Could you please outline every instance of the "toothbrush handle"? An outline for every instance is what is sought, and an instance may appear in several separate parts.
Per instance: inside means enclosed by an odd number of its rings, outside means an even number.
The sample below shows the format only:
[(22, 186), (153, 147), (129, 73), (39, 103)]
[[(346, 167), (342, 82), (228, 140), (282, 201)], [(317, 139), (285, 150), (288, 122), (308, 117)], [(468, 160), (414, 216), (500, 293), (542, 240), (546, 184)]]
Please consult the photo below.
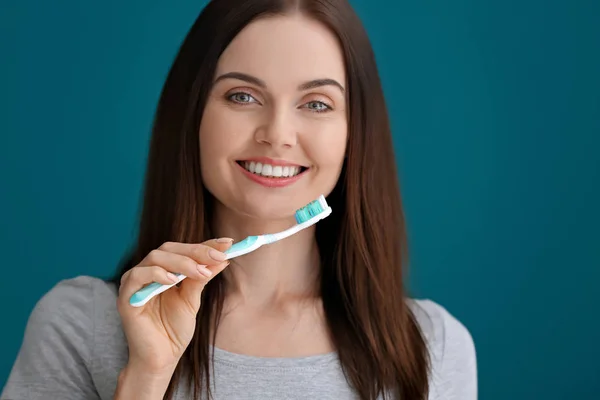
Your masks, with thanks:
[(227, 260), (246, 254), (255, 250), (261, 246), (266, 243), (264, 238), (270, 235), (266, 235), (262, 236), (249, 236), (245, 238), (245, 239), (233, 244), (231, 247), (224, 252), (226, 255), (226, 260)]
[(130, 299), (130, 304), (135, 307), (139, 307), (144, 305), (152, 298), (174, 286), (187, 277), (182, 274), (175, 274), (178, 278), (176, 282), (172, 284), (162, 284), (154, 282), (144, 287), (136, 292)]
[[(176, 274), (178, 280), (172, 284), (162, 284), (154, 282), (137, 291), (130, 299), (130, 305), (137, 307), (145, 305), (149, 300), (174, 286), (187, 277), (182, 274)], [(243, 240), (234, 244), (224, 252), (227, 255), (226, 260), (231, 259), (247, 253), (261, 246), (261, 242), (257, 236), (251, 236)]]

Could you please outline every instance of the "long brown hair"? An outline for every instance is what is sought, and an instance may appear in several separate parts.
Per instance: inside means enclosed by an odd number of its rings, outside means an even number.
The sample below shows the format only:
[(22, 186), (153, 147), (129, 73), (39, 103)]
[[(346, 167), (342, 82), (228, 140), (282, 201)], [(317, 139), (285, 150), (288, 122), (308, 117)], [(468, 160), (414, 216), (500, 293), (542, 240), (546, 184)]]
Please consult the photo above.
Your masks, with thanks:
[[(211, 89), (218, 59), (233, 38), (248, 24), (257, 18), (300, 12), (323, 23), (337, 36), (344, 55), (348, 89), (349, 131), (347, 155), (339, 181), (327, 200), (335, 212), (316, 226), (316, 233), (321, 259), (321, 293), (329, 328), (344, 372), (361, 399), (373, 399), (389, 390), (400, 399), (421, 400), (427, 398), (429, 361), (425, 342), (415, 318), (405, 301), (403, 275), (407, 250), (404, 219), (396, 173), (390, 128), (384, 98), (372, 48), (360, 21), (346, 0), (212, 0), (199, 15), (181, 46), (164, 85), (155, 116), (149, 155), (138, 241), (120, 274), (137, 264), (151, 251), (167, 241), (197, 243), (212, 238), (210, 224), (211, 196), (203, 186), (200, 171), (199, 128), (206, 100)], [(166, 397), (172, 396), (175, 387), (187, 376), (197, 399), (203, 387), (210, 399), (210, 349), (223, 307), (223, 281), (218, 275), (204, 289), (194, 337), (181, 360)]]

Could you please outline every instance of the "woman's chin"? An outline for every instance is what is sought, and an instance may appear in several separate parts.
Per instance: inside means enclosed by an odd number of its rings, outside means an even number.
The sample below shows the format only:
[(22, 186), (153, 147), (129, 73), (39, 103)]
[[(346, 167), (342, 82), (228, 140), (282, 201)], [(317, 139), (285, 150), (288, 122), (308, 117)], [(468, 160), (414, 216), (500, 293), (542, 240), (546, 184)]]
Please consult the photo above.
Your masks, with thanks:
[(273, 199), (257, 199), (246, 196), (235, 199), (228, 199), (231, 201), (226, 201), (219, 202), (222, 209), (218, 211), (224, 217), (231, 221), (239, 220), (243, 224), (247, 223), (253, 225), (257, 224), (274, 225), (278, 224), (292, 226), (295, 222), (295, 214), (297, 210), (305, 206), (300, 198), (290, 199), (277, 199), (277, 202)]
[(265, 223), (275, 223), (283, 221), (294, 221), (295, 209), (287, 207), (268, 208), (260, 205), (256, 206), (244, 207), (244, 208), (241, 214), (256, 222), (261, 221)]

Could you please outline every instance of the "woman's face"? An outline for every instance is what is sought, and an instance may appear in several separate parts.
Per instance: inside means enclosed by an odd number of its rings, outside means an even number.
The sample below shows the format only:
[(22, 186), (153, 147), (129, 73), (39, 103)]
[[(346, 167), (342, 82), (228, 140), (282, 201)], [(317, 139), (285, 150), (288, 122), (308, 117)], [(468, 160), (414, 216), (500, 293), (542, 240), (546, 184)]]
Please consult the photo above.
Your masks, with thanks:
[(329, 194), (337, 182), (342, 166), (346, 149), (347, 125), (345, 83), (346, 79), (342, 52), (335, 36), (320, 23), (302, 16), (279, 16), (257, 20), (245, 27), (230, 44), (219, 59), (214, 84), (206, 104), (200, 128), (201, 171), (204, 184), (217, 200), (227, 208), (244, 215), (266, 219), (286, 218), (322, 194)]

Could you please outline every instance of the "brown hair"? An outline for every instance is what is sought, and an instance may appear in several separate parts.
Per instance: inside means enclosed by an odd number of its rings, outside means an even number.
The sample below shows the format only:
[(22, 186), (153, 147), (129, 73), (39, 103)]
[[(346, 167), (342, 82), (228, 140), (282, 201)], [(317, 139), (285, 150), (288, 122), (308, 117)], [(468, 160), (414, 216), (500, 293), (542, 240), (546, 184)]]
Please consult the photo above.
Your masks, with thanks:
[[(349, 132), (347, 155), (339, 181), (327, 200), (335, 212), (316, 226), (316, 233), (321, 259), (321, 293), (328, 325), (345, 374), (362, 400), (373, 399), (389, 390), (397, 397), (407, 400), (426, 399), (428, 391), (428, 355), (425, 342), (415, 318), (406, 303), (403, 285), (403, 270), (406, 258), (405, 230), (388, 117), (372, 48), (360, 21), (346, 0), (212, 0), (202, 11), (183, 42), (165, 82), (155, 116), (146, 175), (145, 192), (137, 245), (122, 269), (121, 274), (140, 262), (149, 252), (167, 241), (200, 242), (212, 238), (210, 224), (211, 196), (202, 185), (199, 148), (199, 128), (206, 100), (211, 89), (218, 59), (233, 38), (248, 24), (257, 18), (299, 12), (324, 23), (338, 38), (344, 54), (348, 88)], [(210, 399), (210, 347), (216, 330), (223, 306), (223, 281), (218, 275), (204, 289), (194, 337), (181, 360), (165, 397), (170, 397), (176, 385), (187, 376), (197, 399), (203, 387)]]

